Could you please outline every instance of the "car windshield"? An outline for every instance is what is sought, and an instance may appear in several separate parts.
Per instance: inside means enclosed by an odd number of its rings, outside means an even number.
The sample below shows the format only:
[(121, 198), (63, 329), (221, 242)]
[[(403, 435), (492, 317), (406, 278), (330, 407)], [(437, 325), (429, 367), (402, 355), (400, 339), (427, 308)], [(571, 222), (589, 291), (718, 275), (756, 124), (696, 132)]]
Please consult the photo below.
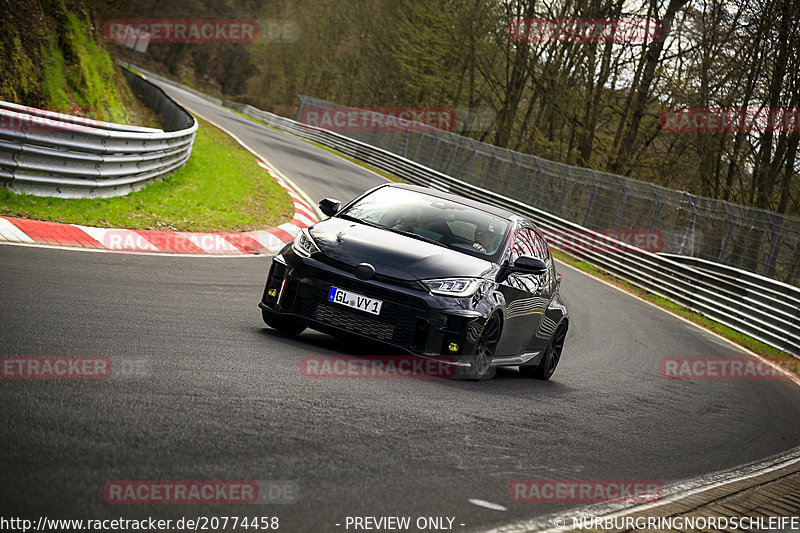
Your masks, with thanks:
[(382, 187), (355, 202), (339, 214), (339, 216), (360, 221), (426, 241), (432, 241), (440, 245), (484, 259), (494, 259), (499, 252), (509, 226), (509, 221), (491, 214), (459, 203), (418, 192), (392, 187)]

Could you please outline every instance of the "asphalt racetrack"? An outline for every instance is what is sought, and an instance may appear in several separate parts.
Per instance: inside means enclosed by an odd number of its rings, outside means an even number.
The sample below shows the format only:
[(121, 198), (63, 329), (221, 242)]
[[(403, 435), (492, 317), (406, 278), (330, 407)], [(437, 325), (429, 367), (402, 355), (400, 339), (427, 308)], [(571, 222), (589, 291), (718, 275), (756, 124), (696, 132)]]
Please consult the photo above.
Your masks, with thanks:
[[(509, 499), (508, 486), (514, 479), (644, 479), (670, 483), (757, 460), (800, 445), (800, 388), (787, 380), (674, 381), (661, 378), (660, 359), (677, 356), (748, 356), (717, 337), (571, 268), (561, 265), (562, 293), (571, 311), (571, 327), (559, 368), (549, 383), (524, 378), (514, 369), (500, 369), (493, 381), (463, 381), (392, 379), (308, 379), (301, 374), (301, 360), (308, 355), (372, 354), (372, 349), (309, 331), (294, 339), (284, 338), (262, 324), (258, 306), (270, 259), (266, 257), (204, 258), (101, 253), (7, 245), (0, 247), (1, 355), (88, 355), (109, 357), (115, 365), (136, 370), (104, 380), (4, 380), (0, 383), (2, 471), (0, 502), (4, 516), (65, 518), (219, 516), (278, 516), (281, 531), (343, 531), (346, 516), (454, 516), (454, 530), (471, 531), (553, 512), (570, 505), (515, 503)], [(180, 90), (164, 86), (168, 93), (189, 109), (231, 131), (317, 201), (329, 195), (346, 201), (383, 179), (304, 142), (262, 126)], [(286, 480), (298, 486), (295, 503), (263, 505), (110, 505), (102, 493), (109, 480)], [(506, 506), (504, 511), (473, 505), (473, 498)]]

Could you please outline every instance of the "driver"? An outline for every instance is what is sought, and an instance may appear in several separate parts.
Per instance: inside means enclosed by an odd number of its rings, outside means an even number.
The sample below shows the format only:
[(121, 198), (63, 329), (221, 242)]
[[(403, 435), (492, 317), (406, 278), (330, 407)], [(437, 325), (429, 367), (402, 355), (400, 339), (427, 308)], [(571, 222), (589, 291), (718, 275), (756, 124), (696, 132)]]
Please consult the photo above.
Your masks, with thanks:
[(428, 233), (428, 232), (437, 234), (437, 238), (451, 233), (445, 221), (429, 210), (419, 209), (403, 220), (401, 224), (394, 226), (395, 228), (413, 232), (420, 231)]
[(496, 250), (500, 236), (492, 223), (481, 223), (476, 227), (473, 248), (488, 255), (493, 254)]
[(381, 220), (381, 224), (387, 227), (407, 232), (416, 233), (424, 237), (430, 238), (441, 242), (452, 234), (452, 232), (445, 221), (433, 211), (429, 209), (420, 208), (414, 209), (402, 209), (398, 208), (386, 212)]

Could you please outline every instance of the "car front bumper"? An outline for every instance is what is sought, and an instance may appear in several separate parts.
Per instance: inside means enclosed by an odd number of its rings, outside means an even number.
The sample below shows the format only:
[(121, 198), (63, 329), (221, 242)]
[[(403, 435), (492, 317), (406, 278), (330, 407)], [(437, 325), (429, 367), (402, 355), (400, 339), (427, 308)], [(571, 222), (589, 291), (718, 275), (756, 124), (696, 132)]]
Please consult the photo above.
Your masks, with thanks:
[[(383, 343), (402, 353), (433, 356), (444, 355), (453, 357), (455, 362), (462, 362), (473, 353), (488, 314), (473, 298), (461, 298), (432, 295), (415, 282), (401, 284), (378, 279), (363, 281), (347, 270), (310, 257), (299, 257), (288, 247), (273, 258), (266, 285), (259, 307), (265, 312), (303, 319), (312, 329), (332, 334), (341, 333)], [(332, 286), (384, 301), (379, 316), (327, 301)]]

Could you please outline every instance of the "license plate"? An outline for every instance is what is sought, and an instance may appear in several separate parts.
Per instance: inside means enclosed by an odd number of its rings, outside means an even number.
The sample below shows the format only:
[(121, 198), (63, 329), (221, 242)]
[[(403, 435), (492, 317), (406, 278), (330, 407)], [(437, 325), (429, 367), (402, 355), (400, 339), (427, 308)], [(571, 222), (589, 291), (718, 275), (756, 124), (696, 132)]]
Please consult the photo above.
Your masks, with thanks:
[(379, 316), (383, 301), (367, 297), (357, 293), (340, 289), (335, 287), (331, 287), (328, 298), (329, 301), (370, 313)]

